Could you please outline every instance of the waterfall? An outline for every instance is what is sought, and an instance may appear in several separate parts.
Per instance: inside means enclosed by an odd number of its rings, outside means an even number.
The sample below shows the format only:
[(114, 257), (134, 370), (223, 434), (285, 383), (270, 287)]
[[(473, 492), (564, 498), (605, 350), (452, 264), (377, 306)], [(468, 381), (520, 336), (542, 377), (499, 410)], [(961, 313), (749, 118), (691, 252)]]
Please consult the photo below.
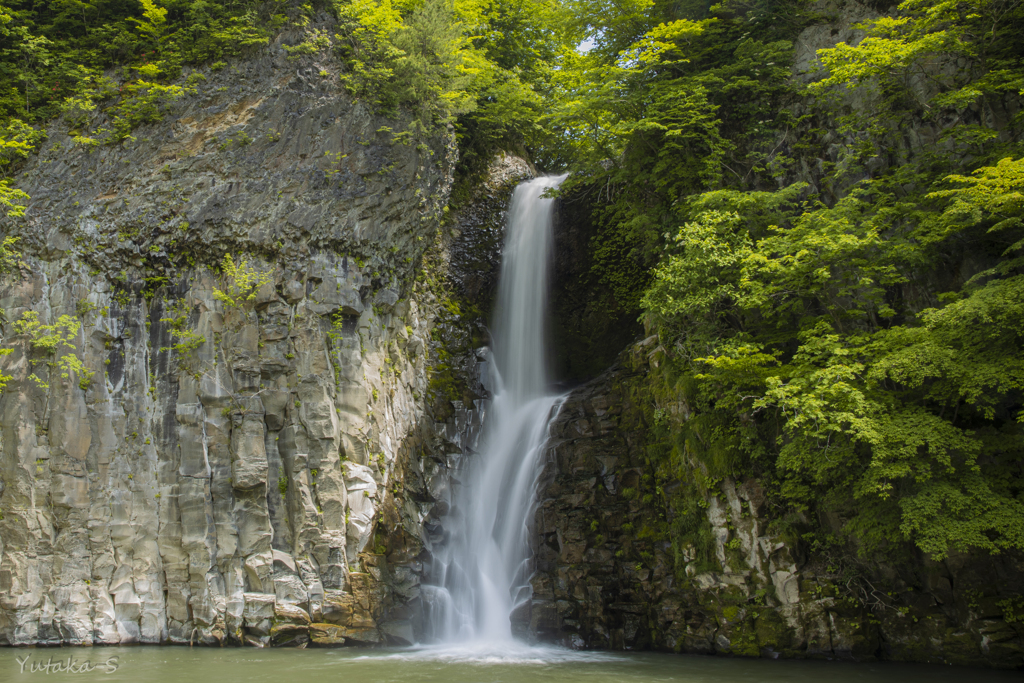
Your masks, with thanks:
[(485, 423), (481, 452), (467, 463), (456, 498), (457, 518), (446, 557), (437, 559), (441, 576), (434, 576), (437, 586), (426, 598), (432, 605), (433, 636), (447, 643), (474, 641), (492, 643), (512, 640), (510, 613), (532, 598), (528, 526), (536, 505), (536, 488), (549, 426), (563, 397), (551, 393), (544, 330), (551, 253), (553, 200), (542, 196), (546, 189), (559, 186), (565, 176), (539, 178), (520, 184), (514, 192), (509, 210), (493, 330), (493, 348), (489, 363), (494, 391), (493, 402)]

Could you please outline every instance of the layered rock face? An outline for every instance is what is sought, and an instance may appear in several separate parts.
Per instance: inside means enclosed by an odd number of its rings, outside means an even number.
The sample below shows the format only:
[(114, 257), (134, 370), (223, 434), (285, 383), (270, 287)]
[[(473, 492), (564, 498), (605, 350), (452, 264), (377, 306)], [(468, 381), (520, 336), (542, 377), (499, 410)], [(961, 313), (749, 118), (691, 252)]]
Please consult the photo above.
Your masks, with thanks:
[[(11, 379), (0, 400), (0, 644), (168, 642), (282, 644), (400, 641), (413, 637), (405, 626), (383, 631), (387, 598), (379, 566), (385, 540), (374, 536), (383, 509), (396, 510), (395, 483), (407, 437), (424, 423), (431, 333), (437, 298), (415, 282), (415, 268), (434, 237), (451, 182), (455, 152), (450, 133), (398, 146), (383, 129), (403, 124), (378, 118), (340, 92), (337, 79), (320, 75), (329, 65), (290, 61), (278, 44), (253, 59), (191, 80), (196, 89), (174, 104), (162, 123), (134, 130), (135, 139), (116, 146), (78, 145), (60, 122), (15, 182), (33, 197), (24, 220), (7, 222), (5, 232), (19, 236), (25, 266), (0, 289), (4, 342), (15, 350), (2, 363)], [(16, 327), (32, 311), (43, 325), (61, 324), (68, 343), (46, 348), (47, 329)], [(53, 363), (72, 354), (85, 368), (64, 374)], [(226, 253), (240, 269), (234, 276), (215, 267)], [(422, 522), (415, 507), (405, 517)], [(89, 125), (103, 127), (102, 113)]]
[[(941, 563), (920, 557), (913, 567), (896, 569), (869, 561), (858, 567), (845, 566), (843, 557), (809, 545), (770, 511), (760, 482), (723, 479), (698, 504), (710, 534), (712, 557), (701, 559), (695, 545), (677, 543), (658, 529), (660, 521), (670, 523), (684, 511), (662, 506), (662, 494), (648, 474), (652, 438), (636, 400), (650, 401), (637, 391), (649, 369), (646, 360), (654, 349), (654, 337), (622, 356), (623, 363), (571, 393), (554, 423), (534, 527), (536, 570), (532, 605), (517, 616), (519, 629), (535, 638), (578, 648), (651, 649), (681, 652), (751, 656), (936, 662), (1018, 668), (1024, 664), (1024, 627), (1013, 615), (1010, 593), (1024, 581), (1024, 566), (1019, 557), (951, 556)], [(699, 465), (676, 484), (686, 487)], [(661, 405), (660, 410), (685, 410), (685, 406)], [(826, 520), (839, 528), (842, 520)]]

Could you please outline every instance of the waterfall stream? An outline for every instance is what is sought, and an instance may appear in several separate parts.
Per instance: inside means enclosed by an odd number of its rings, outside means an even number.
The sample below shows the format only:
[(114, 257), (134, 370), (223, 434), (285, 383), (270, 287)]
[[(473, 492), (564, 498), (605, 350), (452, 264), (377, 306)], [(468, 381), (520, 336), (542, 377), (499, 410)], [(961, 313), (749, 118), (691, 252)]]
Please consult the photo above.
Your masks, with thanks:
[(510, 203), (493, 331), (493, 350), (489, 364), (494, 390), (493, 402), (486, 420), (480, 454), (467, 463), (456, 497), (457, 522), (445, 557), (439, 558), (440, 568), (432, 613), (434, 637), (443, 642), (456, 643), (473, 641), (492, 644), (512, 641), (510, 614), (532, 596), (528, 525), (536, 505), (536, 486), (550, 423), (563, 397), (551, 392), (544, 331), (551, 253), (554, 200), (542, 196), (546, 189), (559, 186), (565, 176), (536, 178), (517, 186)]

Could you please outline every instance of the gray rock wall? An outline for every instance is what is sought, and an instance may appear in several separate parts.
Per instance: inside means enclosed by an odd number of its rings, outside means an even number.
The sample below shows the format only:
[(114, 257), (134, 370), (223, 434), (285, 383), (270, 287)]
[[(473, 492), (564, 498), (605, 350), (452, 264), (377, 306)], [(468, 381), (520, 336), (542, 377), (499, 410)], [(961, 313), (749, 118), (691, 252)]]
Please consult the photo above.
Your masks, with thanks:
[[(289, 61), (279, 44), (198, 81), (195, 92), (174, 103), (161, 123), (135, 129), (134, 139), (115, 146), (77, 145), (62, 122), (50, 127), (48, 140), (15, 181), (33, 197), (24, 220), (6, 220), (3, 231), (20, 237), (25, 266), (0, 289), (3, 344), (14, 352), (0, 361), (10, 380), (0, 402), (0, 644), (169, 642), (279, 644), (378, 642), (390, 636), (380, 629), (382, 589), (375, 553), (384, 542), (374, 534), (385, 506), (392, 506), (403, 445), (424, 419), (428, 378), (428, 347), (437, 299), (416, 280), (416, 266), (435, 233), (449, 189), (455, 153), (450, 133), (400, 146), (383, 127), (400, 130), (404, 122), (383, 120), (342, 93), (330, 62)], [(265, 284), (235, 307), (217, 297), (232, 284), (216, 267), (225, 253), (269, 274)], [(13, 326), (31, 310), (48, 326), (65, 316), (76, 326), (68, 345), (49, 355)], [(69, 353), (83, 360), (86, 371), (63, 377), (49, 363)], [(105, 114), (97, 111), (88, 127), (103, 128)]]

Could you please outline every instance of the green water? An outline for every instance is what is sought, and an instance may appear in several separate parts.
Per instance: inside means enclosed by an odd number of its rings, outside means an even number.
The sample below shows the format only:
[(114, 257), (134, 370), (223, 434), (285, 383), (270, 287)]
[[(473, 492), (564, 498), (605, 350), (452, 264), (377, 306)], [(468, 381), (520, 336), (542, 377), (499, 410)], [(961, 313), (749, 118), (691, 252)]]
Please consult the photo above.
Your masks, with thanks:
[[(513, 651), (463, 648), (459, 649), (372, 650), (356, 649), (261, 650), (249, 648), (204, 648), (141, 646), (133, 647), (63, 648), (0, 648), (0, 681), (12, 683), (60, 679), (136, 683), (314, 683), (336, 681), (340, 683), (504, 683), (584, 682), (781, 683), (984, 683), (1022, 680), (1020, 672), (1003, 672), (934, 665), (882, 663), (866, 664), (814, 661), (759, 660), (638, 653), (634, 654), (574, 652), (552, 648), (517, 648)], [(70, 657), (74, 668), (87, 668), (87, 661), (97, 668), (90, 672), (71, 673), (55, 670), (58, 661), (63, 666)], [(50, 674), (38, 670), (50, 661)], [(38, 671), (30, 673), (34, 662)]]

